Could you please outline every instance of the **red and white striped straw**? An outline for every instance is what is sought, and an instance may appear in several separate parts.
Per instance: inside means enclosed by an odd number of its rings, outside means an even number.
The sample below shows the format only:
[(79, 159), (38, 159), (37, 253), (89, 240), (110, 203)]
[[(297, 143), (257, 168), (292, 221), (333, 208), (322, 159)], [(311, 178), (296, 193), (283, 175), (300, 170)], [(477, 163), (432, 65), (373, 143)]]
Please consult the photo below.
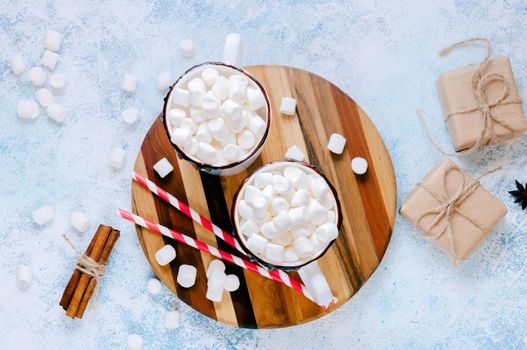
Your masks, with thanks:
[(185, 215), (201, 225), (221, 239), (226, 242), (247, 257), (246, 253), (235, 238), (230, 234), (220, 228), (209, 220), (169, 193), (153, 182), (134, 171), (133, 175), (133, 179), (142, 186), (150, 191), (181, 212)]
[(156, 223), (147, 220), (139, 216), (118, 208), (118, 214), (123, 218), (140, 226), (147, 228), (184, 244), (208, 253), (212, 255), (248, 270), (292, 288), (299, 293), (315, 303), (317, 303), (303, 284), (292, 278), (287, 274), (280, 270), (275, 270), (271, 271), (263, 267), (221, 250), (189, 236)]

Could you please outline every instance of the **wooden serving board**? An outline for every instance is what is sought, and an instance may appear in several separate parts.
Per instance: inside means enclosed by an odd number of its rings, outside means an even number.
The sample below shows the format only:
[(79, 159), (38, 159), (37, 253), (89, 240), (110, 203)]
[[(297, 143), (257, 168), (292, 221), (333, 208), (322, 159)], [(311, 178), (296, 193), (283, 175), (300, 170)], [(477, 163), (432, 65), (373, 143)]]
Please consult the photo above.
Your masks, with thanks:
[[(342, 205), (343, 223), (337, 241), (319, 261), (321, 267), (338, 302), (327, 310), (323, 310), (291, 289), (226, 262), (228, 274), (234, 273), (240, 278), (241, 287), (233, 293), (225, 292), (221, 303), (214, 303), (205, 298), (207, 283), (205, 272), (212, 257), (137, 226), (139, 241), (150, 264), (161, 281), (183, 301), (199, 312), (228, 325), (250, 328), (286, 327), (310, 321), (330, 313), (350, 299), (374, 272), (384, 254), (390, 239), (396, 212), (396, 181), (390, 157), (380, 136), (368, 116), (348, 95), (325, 79), (308, 72), (284, 66), (262, 65), (245, 68), (262, 83), (269, 95), (273, 115), (272, 129), (262, 154), (248, 170), (234, 176), (222, 178), (199, 172), (187, 162), (178, 159), (167, 137), (160, 118), (156, 119), (145, 138), (135, 164), (135, 170), (154, 181), (204, 215), (228, 232), (233, 232), (229, 214), (233, 195), (244, 178), (264, 163), (283, 158), (287, 148), (296, 144), (306, 153), (306, 161), (320, 168), (336, 188)], [(132, 204), (134, 212), (146, 218), (182, 232), (232, 253), (237, 253), (229, 246), (136, 183), (132, 183)], [(180, 264), (192, 264), (198, 268), (197, 283), (188, 290), (175, 283)], [(177, 259), (167, 266), (159, 266), (155, 260), (155, 252), (166, 244), (172, 244), (177, 250)], [(330, 135), (335, 132), (344, 135), (348, 140), (343, 155), (331, 154), (326, 146)], [(297, 101), (297, 116), (280, 115), (279, 107), (282, 96), (293, 96)], [(163, 180), (154, 172), (153, 165), (165, 156), (174, 167), (174, 171)], [(369, 164), (368, 173), (357, 177), (351, 170), (351, 159), (357, 156), (366, 158)]]

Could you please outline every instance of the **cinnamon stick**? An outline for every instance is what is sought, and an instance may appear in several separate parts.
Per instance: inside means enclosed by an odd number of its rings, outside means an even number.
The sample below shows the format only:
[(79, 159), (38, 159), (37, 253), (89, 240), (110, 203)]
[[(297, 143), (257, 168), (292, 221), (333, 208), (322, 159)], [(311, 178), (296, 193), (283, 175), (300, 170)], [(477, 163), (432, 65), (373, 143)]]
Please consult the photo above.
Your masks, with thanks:
[[(66, 315), (70, 317), (74, 318), (78, 310), (80, 302), (89, 282), (90, 276), (82, 272), (76, 288), (73, 294), (70, 302), (66, 311)], [(97, 262), (105, 245), (112, 228), (109, 226), (99, 225), (103, 227), (96, 240), (92, 249), (92, 251), (88, 256)]]
[[(64, 310), (67, 310), (69, 304), (72, 296), (76, 288), (81, 275), (80, 271), (75, 268), (62, 295), (60, 300), (59, 305), (63, 307)], [(96, 240), (101, 231), (103, 227), (101, 224), (98, 228), (85, 252), (85, 255), (89, 256), (91, 253)]]
[[(105, 264), (109, 257), (113, 248), (113, 247), (120, 235), (120, 231), (112, 229), (100, 256), (96, 263), (103, 265)], [(75, 317), (82, 318), (88, 303), (92, 295), (98, 281), (94, 278), (91, 278), (84, 294), (81, 301), (77, 312)]]

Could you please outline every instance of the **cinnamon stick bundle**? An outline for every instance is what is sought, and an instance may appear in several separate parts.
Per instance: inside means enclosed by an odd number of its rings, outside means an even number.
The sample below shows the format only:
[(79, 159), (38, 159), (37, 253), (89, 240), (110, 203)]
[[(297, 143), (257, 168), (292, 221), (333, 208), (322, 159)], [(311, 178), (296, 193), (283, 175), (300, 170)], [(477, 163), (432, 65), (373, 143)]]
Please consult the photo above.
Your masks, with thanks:
[[(88, 303), (95, 289), (98, 280), (86, 272), (82, 272), (76, 267), (63, 293), (59, 303), (66, 311), (66, 315), (72, 318), (82, 318)], [(109, 257), (113, 247), (120, 235), (119, 230), (115, 230), (110, 226), (100, 224), (86, 251), (85, 256), (89, 257), (99, 265), (104, 265)]]

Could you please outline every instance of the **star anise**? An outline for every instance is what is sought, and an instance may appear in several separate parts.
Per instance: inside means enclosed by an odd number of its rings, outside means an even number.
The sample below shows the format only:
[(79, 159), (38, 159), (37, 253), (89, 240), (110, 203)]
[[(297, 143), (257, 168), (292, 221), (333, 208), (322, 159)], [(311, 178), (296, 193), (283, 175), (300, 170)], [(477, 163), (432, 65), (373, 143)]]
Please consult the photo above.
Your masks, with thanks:
[(522, 206), (522, 210), (525, 210), (527, 207), (527, 182), (525, 186), (524, 186), (519, 182), (515, 179), (517, 190), (509, 191), (510, 194), (515, 198), (514, 203), (518, 203)]

